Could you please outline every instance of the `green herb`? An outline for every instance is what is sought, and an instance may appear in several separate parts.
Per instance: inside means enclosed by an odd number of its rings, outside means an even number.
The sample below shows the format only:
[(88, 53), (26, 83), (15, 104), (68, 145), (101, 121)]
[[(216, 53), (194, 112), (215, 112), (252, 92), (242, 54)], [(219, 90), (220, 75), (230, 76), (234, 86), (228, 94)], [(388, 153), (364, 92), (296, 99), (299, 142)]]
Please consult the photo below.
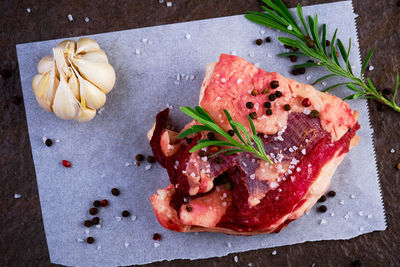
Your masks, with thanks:
[[(299, 52), (292, 52), (279, 54), (278, 56), (288, 56), (292, 55), (299, 56), (306, 56), (311, 58), (318, 59), (318, 63), (306, 63), (293, 66), (295, 69), (314, 66), (321, 66), (326, 68), (331, 74), (319, 78), (314, 84), (334, 76), (340, 76), (348, 79), (349, 81), (333, 85), (322, 91), (328, 91), (339, 86), (344, 85), (354, 93), (343, 99), (371, 99), (379, 101), (389, 106), (400, 113), (400, 107), (396, 103), (396, 96), (399, 85), (399, 74), (396, 75), (396, 84), (392, 99), (385, 98), (381, 93), (379, 93), (369, 78), (365, 80), (364, 73), (374, 51), (373, 47), (363, 62), (361, 70), (361, 77), (356, 77), (353, 73), (349, 60), (349, 56), (351, 47), (351, 38), (349, 41), (348, 49), (346, 50), (341, 40), (336, 38), (338, 29), (335, 30), (333, 37), (330, 42), (330, 55), (328, 54), (327, 45), (327, 28), (326, 24), (322, 24), (322, 36), (320, 36), (319, 30), (318, 17), (316, 13), (312, 19), (311, 15), (307, 17), (308, 25), (303, 15), (302, 7), (299, 3), (297, 6), (297, 16), (302, 25), (299, 25), (281, 0), (262, 0), (268, 6), (261, 6), (265, 12), (254, 12), (250, 11), (245, 17), (251, 21), (267, 27), (285, 32), (296, 38), (280, 37), (277, 39), (284, 44), (299, 49)], [(337, 46), (344, 61), (341, 65), (337, 56), (337, 52), (336, 48)]]
[(273, 165), (273, 163), (266, 154), (262, 140), (257, 135), (254, 124), (251, 118), (247, 116), (252, 132), (249, 136), (247, 132), (246, 128), (238, 122), (233, 120), (229, 112), (224, 108), (224, 112), (232, 129), (235, 133), (239, 140), (239, 142), (231, 136), (220, 127), (209, 115), (206, 111), (199, 106), (194, 108), (188, 107), (180, 107), (180, 110), (203, 125), (195, 125), (183, 132), (178, 137), (179, 139), (204, 131), (208, 131), (216, 133), (225, 138), (225, 140), (215, 140), (203, 139), (198, 141), (198, 144), (193, 147), (190, 151), (192, 153), (200, 149), (210, 146), (225, 146), (230, 148), (223, 149), (210, 156), (211, 158), (220, 153), (224, 153), (228, 155), (240, 152), (248, 152), (253, 153), (255, 157), (266, 161)]

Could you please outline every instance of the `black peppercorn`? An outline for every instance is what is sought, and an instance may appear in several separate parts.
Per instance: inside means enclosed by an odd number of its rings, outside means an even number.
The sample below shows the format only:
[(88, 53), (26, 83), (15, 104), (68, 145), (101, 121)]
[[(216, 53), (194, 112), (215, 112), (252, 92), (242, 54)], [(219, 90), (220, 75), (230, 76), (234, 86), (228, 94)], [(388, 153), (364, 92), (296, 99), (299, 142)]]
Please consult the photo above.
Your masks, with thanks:
[(264, 105), (265, 108), (271, 108), (271, 103), (269, 102), (265, 102)]
[(214, 132), (208, 132), (207, 134), (207, 138), (210, 140), (214, 140), (215, 139), (215, 135)]
[(86, 242), (87, 240), (87, 243), (91, 244), (95, 242), (95, 239), (92, 237), (87, 237)]
[(18, 96), (15, 96), (11, 98), (11, 102), (16, 105), (20, 105), (22, 102), (22, 98)]
[(279, 87), (279, 81), (275, 80), (273, 81), (271, 81), (270, 85), (272, 89), (277, 89), (275, 88)]
[(255, 41), (257, 45), (262, 45), (263, 42), (262, 39), (258, 39)]
[(258, 95), (258, 91), (255, 89), (254, 88), (251, 92), (251, 95), (254, 96)]
[(206, 152), (204, 150), (200, 150), (199, 155), (201, 157), (205, 157), (206, 156)]
[(261, 94), (264, 95), (268, 94), (269, 92), (269, 90), (265, 88), (265, 89), (262, 90)]
[(186, 211), (189, 212), (193, 211), (192, 210), (192, 209), (188, 204), (186, 207)]
[(186, 138), (186, 140), (187, 144), (191, 144), (192, 143), (194, 139), (192, 138)]
[(292, 75), (298, 75), (299, 74), (298, 69), (293, 69), (291, 72)]
[(234, 136), (235, 133), (234, 130), (230, 129), (230, 131), (229, 129), (227, 133), (231, 136)]
[(93, 206), (96, 207), (100, 207), (101, 204), (100, 201), (96, 200), (93, 202)]
[(284, 110), (286, 111), (290, 111), (291, 107), (289, 104), (285, 104), (283, 107)]
[(282, 92), (280, 91), (276, 91), (275, 94), (276, 98), (278, 98), (282, 97)]
[(268, 98), (270, 101), (274, 101), (276, 98), (275, 94), (270, 94), (268, 97)]
[(305, 72), (305, 68), (299, 68), (297, 69), (298, 73), (299, 74), (304, 74)]
[(326, 46), (329, 47), (331, 43), (329, 40), (326, 40)]
[(391, 89), (387, 88), (383, 88), (385, 89), (382, 89), (382, 93), (386, 95), (390, 95), (391, 93)]
[(297, 60), (297, 56), (292, 55), (290, 56), (289, 57), (290, 61), (292, 62), (296, 62)]
[(319, 112), (316, 110), (312, 110), (309, 115), (311, 118), (318, 118), (319, 116)]
[(313, 48), (314, 46), (314, 41), (310, 39), (308, 39), (306, 40), (306, 44), (309, 48)]
[(265, 41), (268, 43), (270, 43), (271, 42), (271, 38), (270, 37), (266, 37)]
[(325, 205), (321, 205), (318, 209), (319, 212), (325, 213), (327, 211), (327, 207)]
[(85, 220), (84, 222), (84, 226), (87, 227), (91, 227), (93, 224), (91, 220)]
[(319, 202), (325, 202), (326, 201), (326, 197), (325, 196), (321, 196), (318, 201)]
[(153, 240), (158, 241), (162, 240), (161, 239), (161, 235), (158, 233), (154, 233), (153, 238)]
[(45, 144), (46, 146), (50, 147), (52, 144), (52, 140), (50, 139), (46, 139)]
[(139, 161), (143, 161), (145, 157), (143, 156), (145, 155), (139, 154), (137, 155), (136, 156), (136, 160)]
[(265, 113), (267, 113), (265, 114), (269, 116), (272, 115), (272, 110), (268, 108), (268, 110), (267, 108)]
[(223, 160), (219, 157), (215, 157), (214, 160), (214, 162), (218, 164), (222, 164), (223, 162)]
[(154, 156), (148, 156), (147, 158), (147, 162), (150, 163), (154, 163), (155, 161), (155, 160)]
[(89, 208), (89, 213), (92, 215), (96, 215), (98, 213), (98, 209), (96, 208), (91, 208), (90, 210)]
[(248, 109), (252, 109), (254, 106), (255, 105), (251, 102), (247, 102), (246, 105), (246, 106)]
[(356, 260), (352, 262), (351, 265), (353, 267), (361, 267), (362, 265), (361, 266), (361, 261), (360, 260)]
[(257, 117), (257, 113), (255, 112), (251, 112), (249, 115), (251, 119), (256, 119)]
[(284, 48), (289, 49), (291, 49), (291, 46), (285, 44), (284, 47)]
[(326, 194), (330, 197), (335, 197), (336, 196), (336, 192), (334, 191), (330, 191)]
[(117, 196), (120, 194), (120, 193), (119, 189), (115, 188), (112, 188), (111, 191), (112, 195)]
[(98, 225), (100, 222), (100, 218), (98, 217), (94, 217), (91, 222), (95, 225)]
[(130, 216), (130, 212), (126, 210), (125, 210), (121, 213), (122, 217), (129, 217)]
[(7, 79), (11, 77), (12, 73), (12, 71), (7, 69), (4, 69), (0, 71), (0, 75), (1, 75), (3, 79)]

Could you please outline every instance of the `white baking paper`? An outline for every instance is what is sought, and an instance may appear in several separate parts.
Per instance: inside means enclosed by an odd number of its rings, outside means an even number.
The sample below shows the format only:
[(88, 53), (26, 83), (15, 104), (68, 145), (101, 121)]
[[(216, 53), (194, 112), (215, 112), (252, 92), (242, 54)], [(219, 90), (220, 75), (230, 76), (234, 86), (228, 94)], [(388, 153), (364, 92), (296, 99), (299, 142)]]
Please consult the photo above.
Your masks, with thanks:
[[(247, 21), (242, 15), (146, 28), (92, 35), (106, 52), (117, 74), (117, 83), (109, 95), (104, 110), (88, 123), (64, 121), (40, 108), (31, 89), (31, 82), (36, 72), (37, 64), (61, 40), (54, 40), (17, 45), (20, 73), (27, 119), (47, 241), (51, 262), (65, 265), (86, 266), (111, 266), (149, 263), (155, 261), (179, 259), (196, 259), (226, 255), (230, 253), (318, 240), (347, 239), (366, 233), (387, 228), (385, 218), (375, 160), (371, 130), (366, 101), (350, 101), (351, 106), (359, 111), (361, 128), (358, 132), (361, 140), (339, 167), (332, 180), (331, 188), (337, 192), (336, 197), (327, 199), (328, 212), (321, 214), (312, 209), (309, 214), (291, 223), (281, 233), (242, 237), (211, 233), (179, 233), (166, 230), (161, 227), (155, 217), (148, 198), (158, 189), (169, 185), (169, 180), (166, 171), (155, 163), (148, 171), (145, 163), (138, 167), (134, 165), (136, 153), (152, 154), (146, 136), (147, 131), (153, 125), (156, 113), (168, 105), (174, 107), (171, 113), (173, 121), (179, 128), (190, 120), (178, 110), (178, 106), (195, 106), (207, 63), (217, 61), (221, 53), (237, 54), (269, 71), (275, 71), (305, 83), (310, 83), (326, 73), (323, 69), (315, 68), (307, 70), (306, 74), (294, 77), (289, 74), (291, 63), (287, 58), (278, 58), (276, 54), (287, 51), (276, 40), (280, 33)], [(338, 35), (345, 43), (352, 37), (351, 61), (355, 71), (360, 69), (359, 47), (353, 9), (350, 1), (346, 1), (307, 7), (303, 8), (306, 15), (318, 12), (320, 23), (327, 23), (329, 35), (338, 27)], [(84, 219), (90, 218), (88, 211), (93, 200), (109, 199), (111, 205), (100, 210), (101, 228), (91, 227), (88, 234), (82, 223)], [(273, 42), (256, 47), (254, 39), (271, 36)], [(60, 139), (51, 147), (45, 147), (42, 137)], [(121, 210), (129, 210), (137, 219), (121, 218)], [(156, 231), (163, 236), (157, 248), (152, 238)], [(93, 245), (78, 241), (92, 235), (96, 240)], [(110, 195), (110, 189), (114, 187), (120, 188), (121, 194), (117, 197)], [(72, 168), (64, 168), (60, 163), (64, 158), (72, 163)], [(350, 92), (338, 88), (333, 93), (341, 97)], [(342, 80), (328, 80), (326, 86)]]

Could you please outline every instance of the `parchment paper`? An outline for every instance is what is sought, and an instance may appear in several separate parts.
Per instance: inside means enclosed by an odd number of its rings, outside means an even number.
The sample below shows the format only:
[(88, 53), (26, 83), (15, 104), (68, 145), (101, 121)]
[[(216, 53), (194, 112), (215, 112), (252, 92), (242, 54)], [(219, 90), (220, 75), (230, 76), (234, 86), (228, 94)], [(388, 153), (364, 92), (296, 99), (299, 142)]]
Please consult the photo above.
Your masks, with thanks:
[[(286, 51), (275, 38), (284, 34), (251, 23), (240, 15), (235, 16), (101, 34), (89, 36), (97, 41), (106, 52), (117, 73), (117, 83), (107, 99), (104, 110), (88, 123), (61, 120), (40, 108), (31, 89), (31, 82), (36, 72), (37, 63), (61, 40), (54, 40), (17, 45), (17, 50), (26, 112), (45, 229), (51, 262), (65, 265), (86, 266), (107, 266), (140, 264), (163, 260), (182, 259), (196, 259), (226, 255), (230, 253), (318, 240), (347, 239), (366, 233), (387, 228), (385, 218), (376, 166), (366, 101), (350, 101), (351, 107), (359, 111), (361, 128), (359, 132), (361, 142), (350, 152), (333, 177), (331, 188), (337, 192), (337, 196), (327, 200), (328, 213), (320, 214), (314, 208), (306, 215), (292, 223), (279, 234), (261, 235), (249, 237), (237, 237), (214, 233), (184, 234), (166, 230), (161, 227), (154, 216), (149, 200), (150, 195), (170, 183), (166, 171), (154, 163), (151, 169), (146, 170), (146, 163), (139, 167), (125, 163), (134, 163), (135, 154), (142, 153), (147, 155), (151, 153), (146, 134), (153, 124), (156, 113), (168, 105), (175, 107), (172, 111), (172, 119), (179, 128), (189, 121), (176, 107), (197, 104), (199, 90), (207, 63), (217, 61), (221, 53), (237, 54), (269, 71), (274, 71), (308, 84), (326, 73), (320, 68), (307, 69), (307, 74), (293, 77), (289, 74), (291, 62), (287, 59), (275, 57), (277, 53)], [(318, 13), (321, 23), (328, 23), (328, 33), (332, 35), (335, 28), (339, 28), (338, 36), (345, 42), (352, 37), (351, 61), (355, 70), (360, 70), (359, 50), (355, 21), (351, 1), (304, 7), (305, 14)], [(88, 234), (82, 223), (84, 219), (90, 218), (88, 211), (94, 199), (109, 199), (110, 207), (100, 209), (101, 229), (91, 227)], [(270, 36), (273, 42), (256, 47), (253, 40)], [(45, 147), (42, 137), (61, 140), (50, 147)], [(95, 236), (96, 242), (92, 245), (77, 241), (88, 236)], [(137, 219), (121, 218), (121, 211), (128, 209)], [(162, 240), (155, 246), (151, 236), (156, 232), (162, 234)], [(109, 190), (116, 186), (122, 191), (119, 197), (112, 196)], [(63, 158), (72, 162), (72, 168), (68, 169), (61, 166)], [(333, 92), (340, 97), (348, 93), (340, 88)], [(333, 78), (327, 82), (327, 86), (342, 80)]]

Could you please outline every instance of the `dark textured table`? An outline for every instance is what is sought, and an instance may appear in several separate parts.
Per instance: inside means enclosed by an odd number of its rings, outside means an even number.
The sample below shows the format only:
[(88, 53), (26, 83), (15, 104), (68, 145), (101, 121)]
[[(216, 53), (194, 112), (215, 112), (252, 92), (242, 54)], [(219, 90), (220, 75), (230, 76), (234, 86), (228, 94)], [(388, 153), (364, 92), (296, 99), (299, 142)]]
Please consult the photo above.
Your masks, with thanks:
[[(260, 1), (250, 1), (232, 0), (227, 1), (211, 0), (172, 0), (173, 6), (168, 8), (157, 0), (107, 0), (87, 1), (79, 0), (40, 1), (28, 0), (1, 0), (0, 4), (1, 54), (0, 69), (1, 73), (0, 84), (1, 91), (0, 100), (0, 184), (0, 266), (45, 266), (50, 265), (42, 219), (35, 175), (28, 134), (19, 76), (15, 45), (20, 43), (106, 32), (238, 14), (242, 14), (249, 10), (260, 10)], [(400, 114), (393, 111), (375, 102), (369, 102), (371, 121), (374, 130), (374, 137), (377, 161), (387, 219), (387, 230), (383, 232), (376, 232), (360, 236), (351, 240), (310, 242), (278, 248), (275, 256), (271, 255), (272, 249), (265, 249), (198, 261), (179, 260), (152, 264), (156, 266), (246, 266), (251, 262), (255, 266), (337, 266), (350, 266), (353, 261), (359, 259), (363, 266), (400, 266), (400, 206), (398, 198), (400, 191), (400, 172), (395, 168), (400, 159)], [(355, 11), (359, 16), (357, 22), (362, 56), (365, 57), (371, 47), (378, 48), (371, 62), (375, 69), (367, 74), (380, 89), (394, 87), (395, 73), (399, 72), (400, 56), (400, 0), (353, 0)], [(330, 2), (334, 1), (312, 0), (297, 1), (285, 0), (288, 6), (293, 7), (298, 2), (304, 5)], [(71, 23), (67, 18), (67, 14), (72, 14), (74, 19)], [(22, 195), (21, 199), (14, 199), (14, 192)], [(233, 261), (233, 255), (238, 255), (238, 264)], [(91, 18), (87, 24), (84, 20), (85, 16)], [(392, 148), (396, 149), (396, 153), (389, 153)]]

